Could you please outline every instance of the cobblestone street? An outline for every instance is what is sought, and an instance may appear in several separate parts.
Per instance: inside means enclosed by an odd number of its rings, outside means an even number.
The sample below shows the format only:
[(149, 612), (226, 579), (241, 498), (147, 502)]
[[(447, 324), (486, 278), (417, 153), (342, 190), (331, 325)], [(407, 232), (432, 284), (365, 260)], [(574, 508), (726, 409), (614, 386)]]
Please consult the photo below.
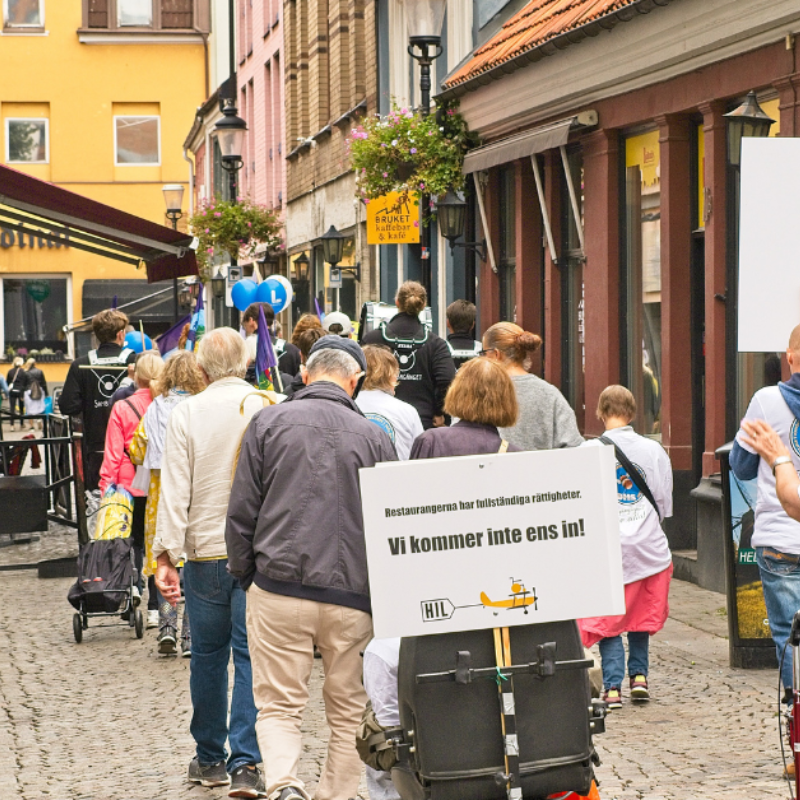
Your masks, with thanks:
[[(0, 798), (73, 800), (152, 800), (156, 798), (218, 798), (226, 793), (192, 786), (183, 779), (194, 748), (189, 733), (188, 660), (159, 658), (155, 651), (155, 630), (147, 631), (140, 642), (125, 625), (102, 629), (90, 624), (82, 645), (74, 644), (71, 627), (72, 610), (65, 598), (70, 579), (40, 580), (33, 569), (0, 572), (0, 694)], [(678, 581), (673, 582), (672, 615), (663, 633), (653, 640), (651, 658), (652, 703), (637, 708), (627, 704), (608, 719), (608, 732), (595, 740), (604, 763), (598, 770), (603, 800), (719, 798), (746, 800), (755, 797), (788, 797), (788, 786), (782, 781), (775, 709), (776, 673), (772, 671), (735, 671), (728, 668), (724, 597)], [(326, 732), (320, 692), (320, 662), (315, 662), (311, 707), (305, 723), (305, 752), (300, 771), (312, 788), (322, 762)], [(0, 548), (0, 566), (36, 561), (44, 549), (59, 543), (58, 555), (67, 554), (66, 534), (48, 534), (39, 544)]]

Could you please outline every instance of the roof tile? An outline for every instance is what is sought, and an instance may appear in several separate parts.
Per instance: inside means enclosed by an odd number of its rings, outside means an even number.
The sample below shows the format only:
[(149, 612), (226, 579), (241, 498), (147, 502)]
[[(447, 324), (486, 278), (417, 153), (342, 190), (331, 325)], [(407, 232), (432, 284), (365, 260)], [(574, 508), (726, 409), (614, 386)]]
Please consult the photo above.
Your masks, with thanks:
[(501, 30), (485, 44), (476, 50), (472, 58), (445, 82), (445, 88), (451, 88), (474, 79), (479, 75), (501, 65), (506, 62), (557, 37), (625, 8), (637, 4), (640, 0), (532, 0), (504, 24)]

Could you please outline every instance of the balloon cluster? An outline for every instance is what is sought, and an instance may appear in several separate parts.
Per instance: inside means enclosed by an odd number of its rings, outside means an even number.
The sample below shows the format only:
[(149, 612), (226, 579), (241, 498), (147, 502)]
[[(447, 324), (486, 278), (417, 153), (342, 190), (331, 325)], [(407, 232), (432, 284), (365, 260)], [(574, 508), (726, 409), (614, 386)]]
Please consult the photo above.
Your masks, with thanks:
[(231, 297), (234, 305), (239, 311), (244, 311), (252, 304), (258, 302), (265, 302), (271, 305), (275, 313), (280, 313), (288, 306), (293, 296), (293, 289), (289, 280), (283, 276), (275, 275), (269, 277), (259, 284), (250, 279), (244, 279), (237, 282), (231, 290)]

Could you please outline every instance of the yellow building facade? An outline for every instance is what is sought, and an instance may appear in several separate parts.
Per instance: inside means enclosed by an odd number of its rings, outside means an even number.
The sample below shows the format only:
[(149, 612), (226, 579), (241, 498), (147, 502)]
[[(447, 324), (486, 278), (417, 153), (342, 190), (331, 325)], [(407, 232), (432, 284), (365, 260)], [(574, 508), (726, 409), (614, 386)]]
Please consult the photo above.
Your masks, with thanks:
[[(182, 144), (186, 129), (206, 95), (208, 0), (3, 0), (0, 55), (0, 160), (7, 166), (124, 211), (166, 225), (163, 184), (184, 184), (184, 212), (190, 193), (190, 166), (184, 159)], [(121, 304), (130, 281), (147, 279), (143, 269), (82, 251), (63, 241), (56, 243), (0, 227), (0, 351), (5, 359), (0, 368), (6, 374), (11, 356), (34, 352), (52, 387), (64, 381), (70, 360), (91, 348), (89, 333), (64, 335), (62, 328), (111, 304), (116, 294)], [(0, 178), (0, 206), (3, 192)]]

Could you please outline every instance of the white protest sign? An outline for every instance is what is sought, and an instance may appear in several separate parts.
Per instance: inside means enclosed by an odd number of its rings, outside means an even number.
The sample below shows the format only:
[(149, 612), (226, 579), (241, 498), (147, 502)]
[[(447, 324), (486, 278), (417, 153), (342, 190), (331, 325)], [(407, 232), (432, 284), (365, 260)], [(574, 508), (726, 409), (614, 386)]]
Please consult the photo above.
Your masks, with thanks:
[(800, 250), (800, 194), (797, 190), (797, 175), (800, 168), (800, 138), (746, 138), (742, 139), (738, 320), (738, 351), (743, 352), (782, 352), (786, 349), (791, 331), (800, 321), (800, 270), (797, 263)]
[(445, 458), (387, 464), (360, 471), (361, 489), (375, 635), (380, 638), (481, 629), (625, 613), (624, 605), (614, 448), (594, 447), (563, 450)]

